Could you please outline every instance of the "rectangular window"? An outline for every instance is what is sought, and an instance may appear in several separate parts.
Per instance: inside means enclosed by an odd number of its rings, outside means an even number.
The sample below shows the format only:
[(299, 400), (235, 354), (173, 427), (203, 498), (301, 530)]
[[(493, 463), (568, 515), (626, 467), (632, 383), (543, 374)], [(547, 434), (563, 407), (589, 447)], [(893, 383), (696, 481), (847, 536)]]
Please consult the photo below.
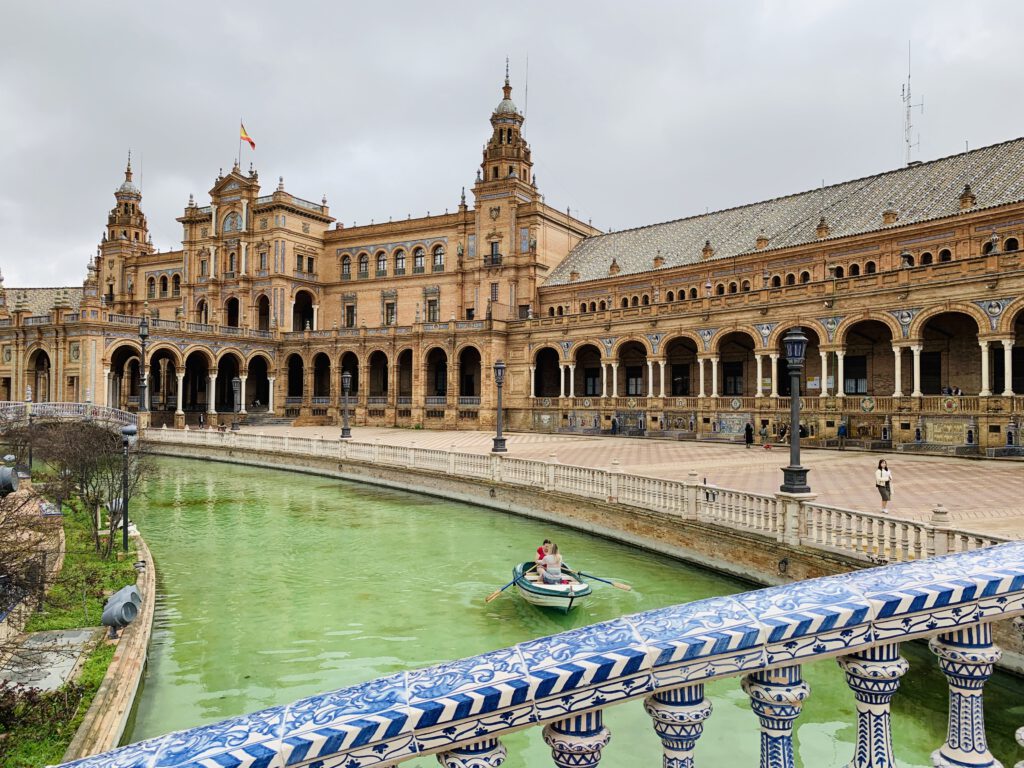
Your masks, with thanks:
[(208, 262), (205, 258), (200, 261), (200, 276), (204, 277), (208, 275)]
[(396, 325), (396, 304), (393, 302), (387, 302), (385, 305), (384, 320), (386, 325)]
[(427, 299), (427, 322), (439, 322), (439, 305), (437, 299)]
[(723, 394), (729, 396), (743, 396), (743, 390), (744, 386), (743, 377), (743, 362), (723, 362), (722, 367), (723, 381), (724, 387)]
[(588, 396), (601, 396), (601, 368), (588, 368), (584, 370), (584, 394)]
[(395, 257), (395, 273), (401, 275), (405, 273), (406, 263), (406, 259), (404, 251), (399, 251)]
[(633, 396), (645, 396), (646, 392), (643, 386), (643, 366), (630, 366), (626, 368), (626, 394)]
[(303, 258), (301, 254), (296, 254), (296, 264), (295, 269), (300, 272), (303, 271)]
[(314, 257), (307, 257), (307, 272), (312, 274), (315, 270), (314, 269)]
[(356, 319), (355, 316), (355, 305), (347, 304), (345, 307), (345, 328), (354, 328)]
[(499, 256), (499, 247), (500, 243), (497, 241), (492, 241), (490, 244), (490, 254), (493, 256)]
[(422, 273), (424, 271), (425, 263), (425, 255), (422, 249), (417, 249), (414, 253), (414, 272)]
[(868, 390), (867, 367), (867, 357), (862, 355), (860, 356), (846, 356), (844, 362), (844, 394), (867, 394)]
[(494, 302), (498, 301), (499, 295), (499, 283), (493, 281), (490, 285), (490, 301)]
[(690, 364), (671, 364), (671, 392), (672, 396), (689, 396), (690, 392)]
[(474, 320), (475, 316), (475, 308), (466, 308), (466, 321), (470, 321)]
[(267, 271), (268, 259), (268, 254), (265, 252), (261, 252), (259, 255), (260, 270)]

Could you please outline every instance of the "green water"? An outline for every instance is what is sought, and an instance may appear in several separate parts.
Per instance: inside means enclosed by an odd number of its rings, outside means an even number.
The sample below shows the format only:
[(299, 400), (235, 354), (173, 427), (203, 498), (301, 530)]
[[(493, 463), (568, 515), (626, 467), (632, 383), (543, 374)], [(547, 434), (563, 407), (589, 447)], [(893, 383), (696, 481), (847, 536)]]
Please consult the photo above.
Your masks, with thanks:
[[(160, 460), (158, 473), (132, 511), (158, 565), (159, 591), (149, 663), (129, 742), (196, 726), (388, 674), (479, 653), (629, 613), (754, 588), (737, 581), (569, 529), (424, 496), (298, 474), (187, 460)], [(573, 566), (633, 584), (632, 593), (601, 586), (586, 604), (566, 617), (525, 604), (510, 590), (487, 606), (483, 598), (509, 580), (513, 562), (530, 558), (544, 536), (554, 539)], [(853, 699), (834, 661), (804, 666), (812, 691), (798, 722), (797, 757), (809, 768), (846, 765), (856, 736)], [(897, 757), (904, 766), (931, 766), (928, 754), (944, 740), (947, 687), (930, 653), (921, 645), (907, 645), (903, 652), (912, 665), (893, 704)], [(696, 748), (699, 763), (712, 766), (758, 765), (758, 725), (736, 678), (707, 685), (715, 709)], [(612, 768), (660, 765), (660, 744), (639, 701), (608, 709), (605, 718), (613, 736), (600, 765)], [(1024, 757), (1012, 740), (1013, 731), (1024, 722), (1024, 682), (997, 674), (986, 687), (986, 708), (993, 751), (1007, 766)], [(538, 727), (504, 737), (509, 753), (506, 768), (552, 765)], [(437, 766), (431, 756), (406, 765)]]

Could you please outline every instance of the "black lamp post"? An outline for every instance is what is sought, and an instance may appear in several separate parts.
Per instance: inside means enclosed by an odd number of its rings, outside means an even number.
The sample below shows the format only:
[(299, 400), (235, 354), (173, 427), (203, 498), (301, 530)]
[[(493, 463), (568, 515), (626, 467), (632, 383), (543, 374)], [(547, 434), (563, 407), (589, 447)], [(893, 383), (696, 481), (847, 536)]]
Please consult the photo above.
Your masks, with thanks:
[(233, 416), (231, 430), (235, 432), (239, 430), (238, 416), (236, 415), (240, 412), (241, 394), (241, 378), (238, 376), (234, 376), (231, 381), (233, 397)]
[(503, 420), (502, 403), (502, 391), (506, 369), (505, 363), (499, 359), (493, 366), (495, 383), (497, 387), (497, 428), (496, 435), (493, 439), (492, 453), (500, 453), (507, 452), (506, 443), (502, 433)]
[(806, 347), (808, 339), (799, 326), (788, 331), (783, 340), (790, 376), (791, 419), (790, 436), (790, 465), (781, 469), (784, 473), (784, 481), (780, 488), (783, 493), (807, 493), (811, 491), (807, 483), (808, 469), (800, 466), (800, 375), (804, 365)]
[(121, 510), (122, 516), (122, 539), (123, 551), (128, 552), (128, 509), (129, 487), (129, 449), (138, 431), (135, 425), (127, 424), (121, 428), (123, 453)]
[(343, 393), (343, 402), (342, 417), (343, 421), (340, 439), (351, 439), (351, 431), (349, 426), (348, 413), (348, 397), (352, 381), (352, 373), (345, 369), (342, 373), (341, 378)]
[(139, 412), (149, 412), (147, 399), (148, 369), (146, 358), (146, 346), (149, 334), (149, 325), (147, 316), (143, 314), (139, 326), (138, 332), (141, 348), (140, 379), (139, 393), (140, 395)]

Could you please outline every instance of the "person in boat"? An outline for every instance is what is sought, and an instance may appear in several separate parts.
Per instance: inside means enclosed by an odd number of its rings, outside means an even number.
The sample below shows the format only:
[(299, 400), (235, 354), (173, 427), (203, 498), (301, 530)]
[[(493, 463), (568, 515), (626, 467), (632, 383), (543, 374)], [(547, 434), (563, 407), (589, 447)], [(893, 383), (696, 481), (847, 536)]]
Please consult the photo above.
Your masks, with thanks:
[(551, 542), (548, 553), (538, 562), (538, 570), (544, 584), (560, 584), (562, 580), (562, 558), (559, 552), (557, 544)]
[(542, 545), (537, 548), (537, 556), (536, 560), (539, 566), (544, 557), (549, 553), (551, 544), (551, 539), (544, 539)]

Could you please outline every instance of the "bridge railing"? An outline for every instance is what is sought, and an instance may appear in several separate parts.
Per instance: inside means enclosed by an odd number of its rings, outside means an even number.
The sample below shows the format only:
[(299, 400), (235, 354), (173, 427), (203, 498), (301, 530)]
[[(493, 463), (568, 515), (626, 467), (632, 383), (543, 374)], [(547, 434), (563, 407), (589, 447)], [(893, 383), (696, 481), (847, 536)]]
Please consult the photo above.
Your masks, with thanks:
[(597, 766), (611, 733), (602, 721), (606, 707), (626, 703), (644, 707), (662, 744), (665, 766), (693, 766), (693, 750), (713, 709), (703, 690), (710, 680), (735, 677), (759, 721), (762, 767), (794, 767), (793, 733), (804, 702), (812, 693), (802, 676), (802, 664), (835, 657), (852, 693), (857, 719), (851, 765), (869, 768), (894, 765), (890, 704), (909, 665), (900, 655), (900, 643), (926, 637), (949, 686), (948, 736), (932, 756), (937, 765), (998, 766), (987, 746), (982, 689), (1001, 653), (992, 640), (992, 622), (1024, 615), (1024, 543), (1010, 543), (975, 551), (870, 569), (635, 614), (432, 667), (404, 672), (217, 723), (145, 741), (70, 764), (77, 768), (205, 765), (388, 766), (433, 753), (448, 768), (500, 767), (506, 756), (502, 736), (528, 727), (541, 727), (556, 766)]
[(836, 553), (867, 562), (911, 562), (931, 555), (968, 551), (1008, 541), (1001, 537), (960, 530), (943, 518), (944, 511), (938, 508), (928, 522), (825, 505), (798, 496), (758, 494), (701, 483), (693, 472), (687, 480), (669, 480), (621, 472), (614, 463), (610, 470), (561, 464), (554, 455), (546, 461), (409, 446), (386, 446), (379, 443), (231, 432), (147, 429), (144, 439), (155, 442), (231, 447), (364, 462), (395, 467), (416, 469), (533, 488), (645, 510), (651, 510), (688, 520), (752, 533), (773, 540)]
[(28, 403), (21, 401), (0, 401), (0, 421), (5, 423), (28, 421), (29, 412), (35, 419), (88, 420), (125, 425), (139, 423), (135, 413), (93, 404), (68, 402), (50, 402)]

